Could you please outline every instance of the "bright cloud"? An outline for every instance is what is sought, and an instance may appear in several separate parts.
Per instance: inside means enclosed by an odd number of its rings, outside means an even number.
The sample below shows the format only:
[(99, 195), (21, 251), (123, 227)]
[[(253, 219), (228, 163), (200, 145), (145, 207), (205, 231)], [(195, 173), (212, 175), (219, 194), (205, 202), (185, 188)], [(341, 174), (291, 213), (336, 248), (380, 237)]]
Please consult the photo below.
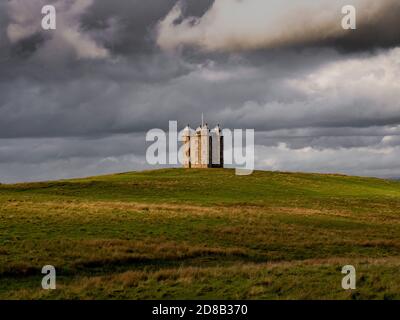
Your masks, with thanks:
[(210, 9), (200, 18), (189, 17), (184, 19), (180, 3), (177, 4), (159, 24), (157, 42), (160, 47), (166, 50), (174, 49), (182, 45), (198, 47), (206, 51), (223, 51), (257, 49), (313, 43), (346, 35), (350, 31), (342, 29), (341, 22), (343, 17), (341, 10), (344, 5), (351, 4), (356, 5), (359, 21), (374, 21), (374, 16), (393, 5), (393, 0), (383, 0), (379, 1), (367, 0), (322, 0), (318, 1), (302, 0), (294, 2), (290, 0), (247, 0), (243, 1), (233, 0), (216, 0)]
[[(49, 46), (54, 46), (58, 47), (67, 45), (74, 50), (78, 58), (105, 58), (109, 56), (109, 51), (97, 43), (90, 34), (80, 29), (80, 17), (93, 5), (93, 0), (79, 0), (67, 1), (57, 0), (54, 4), (57, 11), (57, 30), (50, 32), (51, 37)], [(7, 5), (11, 21), (7, 28), (7, 35), (11, 43), (15, 43), (42, 32), (41, 25), (42, 16), (38, 10), (48, 3), (48, 1), (42, 0), (33, 0), (29, 1), (19, 0), (10, 0)]]

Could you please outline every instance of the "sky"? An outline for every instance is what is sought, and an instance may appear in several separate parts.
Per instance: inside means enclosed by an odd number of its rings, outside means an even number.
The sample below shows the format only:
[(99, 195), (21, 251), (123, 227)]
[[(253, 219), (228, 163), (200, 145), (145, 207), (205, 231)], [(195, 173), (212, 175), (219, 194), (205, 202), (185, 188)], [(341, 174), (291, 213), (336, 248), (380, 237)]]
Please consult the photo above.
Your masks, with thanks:
[[(130, 0), (0, 0), (0, 183), (47, 180), (154, 168), (146, 163), (146, 132), (154, 128), (168, 129), (168, 120), (177, 120), (181, 129), (187, 124), (197, 128), (203, 114), (211, 127), (219, 123), (226, 128), (255, 129), (256, 169), (268, 170), (334, 173), (391, 178), (400, 178), (400, 2), (396, 0), (296, 0)], [(42, 6), (53, 4), (57, 11), (57, 30), (42, 30)], [(357, 30), (344, 30), (341, 25), (343, 6), (351, 4), (357, 9)]]

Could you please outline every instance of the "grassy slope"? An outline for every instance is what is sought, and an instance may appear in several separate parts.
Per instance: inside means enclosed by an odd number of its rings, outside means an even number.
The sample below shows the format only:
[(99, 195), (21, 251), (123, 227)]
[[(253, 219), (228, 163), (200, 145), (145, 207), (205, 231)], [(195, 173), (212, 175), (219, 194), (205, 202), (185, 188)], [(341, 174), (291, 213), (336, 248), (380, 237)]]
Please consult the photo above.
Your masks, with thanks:
[[(257, 172), (250, 176), (235, 176), (233, 170), (195, 170), (171, 169), (51, 182), (10, 185), (0, 185), (0, 298), (252, 298), (280, 299), (285, 298), (353, 298), (400, 299), (400, 280), (398, 274), (400, 264), (400, 182), (333, 175)], [(51, 292), (40, 290), (40, 269), (45, 264), (56, 265), (58, 290)], [(341, 289), (341, 267), (347, 264), (355, 265), (358, 272), (358, 289), (352, 292)]]

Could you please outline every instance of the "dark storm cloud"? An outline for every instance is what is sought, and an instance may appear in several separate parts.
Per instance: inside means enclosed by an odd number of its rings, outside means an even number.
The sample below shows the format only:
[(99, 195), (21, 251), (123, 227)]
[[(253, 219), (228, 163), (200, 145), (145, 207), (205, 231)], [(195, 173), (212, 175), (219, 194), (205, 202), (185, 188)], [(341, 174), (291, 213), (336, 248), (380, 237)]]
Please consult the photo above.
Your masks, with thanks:
[[(101, 0), (85, 0), (75, 1), (54, 0), (50, 1), (38, 0), (32, 0), (29, 5), (19, 0), (12, 0), (7, 3), (1, 4), (3, 18), (0, 23), (5, 36), (6, 30), (13, 40), (11, 46), (18, 53), (27, 56), (43, 45), (44, 40), (51, 40), (57, 32), (47, 32), (40, 29), (40, 21), (42, 17), (40, 11), (44, 4), (54, 4), (58, 15), (63, 18), (63, 24), (59, 28), (64, 29), (75, 24), (78, 31), (91, 37), (102, 46), (114, 54), (127, 56), (141, 54), (148, 54), (158, 50), (154, 45), (154, 28), (160, 19), (164, 17), (176, 2), (176, 0), (154, 0), (145, 2), (137, 0), (132, 1), (118, 0), (113, 1)], [(212, 0), (197, 1), (193, 0), (181, 0), (185, 15), (202, 15), (211, 4)], [(61, 49), (62, 44), (58, 43), (58, 49)]]
[(372, 50), (380, 48), (392, 48), (398, 46), (400, 43), (400, 2), (396, 0), (387, 1), (382, 8), (372, 15), (370, 14), (368, 17), (359, 19), (358, 22), (357, 29), (351, 32), (347, 32), (343, 34), (317, 42), (315, 45), (333, 47), (335, 47), (346, 52), (369, 50)]
[[(205, 52), (189, 46), (173, 52), (164, 52), (157, 45), (157, 24), (167, 16), (175, 4), (175, 0), (129, 1), (84, 0), (79, 2), (58, 0), (60, 20), (59, 28), (53, 33), (37, 29), (41, 15), (37, 14), (32, 17), (23, 9), (23, 0), (11, 0), (15, 5), (11, 8), (4, 2), (0, 6), (0, 182), (61, 178), (146, 168), (144, 135), (151, 128), (168, 129), (168, 120), (177, 120), (181, 128), (188, 123), (194, 127), (199, 124), (202, 112), (211, 126), (219, 122), (226, 128), (255, 128), (258, 132), (256, 139), (259, 168), (289, 170), (338, 171), (387, 176), (392, 171), (400, 170), (395, 164), (396, 155), (400, 157), (398, 133), (400, 91), (398, 85), (400, 51), (384, 49), (398, 44), (398, 5), (390, 7), (368, 20), (359, 20), (357, 32), (293, 46), (235, 52)], [(182, 17), (173, 22), (178, 25), (187, 18), (205, 16), (214, 1), (183, 1)], [(358, 169), (350, 163), (362, 156), (366, 161)], [(9, 31), (8, 27), (19, 22), (25, 28)], [(324, 167), (328, 159), (337, 156), (343, 158)], [(31, 0), (30, 6), (38, 5), (39, 14), (42, 0)], [(69, 6), (74, 3), (80, 4), (74, 11)], [(375, 164), (380, 155), (382, 162)]]
[[(8, 18), (1, 21), (3, 26), (2, 31), (6, 41), (2, 42), (4, 48), (1, 62), (0, 83), (0, 93), (1, 137), (65, 136), (137, 131), (142, 131), (154, 126), (153, 112), (156, 105), (151, 105), (149, 111), (143, 110), (147, 108), (145, 98), (140, 98), (153, 86), (188, 72), (192, 67), (179, 59), (161, 53), (152, 43), (152, 27), (173, 6), (173, 1), (136, 2), (116, 1), (96, 1), (91, 4), (87, 0), (86, 10), (73, 10), (74, 14), (70, 13), (69, 7), (62, 7), (58, 14), (67, 16), (72, 21), (81, 23), (78, 27), (70, 25), (68, 21), (53, 33), (40, 30), (31, 34), (30, 30), (40, 25), (40, 14), (33, 14), (20, 2), (8, 8), (3, 3), (1, 14), (12, 13), (13, 20)], [(78, 59), (71, 45), (62, 37), (65, 29), (78, 30), (89, 43), (94, 39), (100, 50), (105, 49), (110, 53), (109, 57), (99, 59), (90, 52)], [(11, 43), (7, 36), (6, 30), (9, 23), (21, 20), (20, 15), (28, 20), (22, 23), (28, 30), (28, 35)], [(207, 1), (201, 3), (188, 1), (186, 6), (189, 13), (200, 13), (207, 7)], [(137, 119), (125, 124), (123, 112), (134, 114), (128, 117)], [(40, 13), (42, 1), (36, 1), (37, 13)], [(63, 2), (55, 0), (56, 5)], [(79, 41), (75, 46), (79, 48)]]
[[(125, 55), (135, 55), (141, 53), (149, 53), (157, 50), (154, 45), (154, 28), (160, 19), (162, 19), (176, 2), (176, 0), (161, 0), (143, 1), (137, 0), (133, 1), (119, 0), (114, 1), (102, 0), (97, 0), (90, 9), (82, 18), (82, 27), (91, 30), (96, 30), (104, 28), (111, 17), (115, 18), (119, 26), (117, 35), (110, 39), (106, 39), (105, 44), (113, 53)], [(201, 1), (191, 0), (182, 1), (185, 14), (190, 15), (201, 16), (207, 9), (212, 1), (210, 0)]]
[(9, 49), (10, 50), (8, 38), (6, 32), (7, 27), (9, 23), (9, 19), (5, 7), (5, 3), (3, 2), (1, 3), (0, 4), (0, 64), (2, 65), (11, 58)]
[[(85, 66), (73, 77), (49, 83), (30, 78), (0, 83), (0, 90), (4, 93), (0, 98), (0, 132), (3, 137), (15, 137), (78, 136), (146, 131), (155, 127), (167, 128), (168, 120), (178, 120), (181, 125), (188, 123), (197, 126), (202, 112), (209, 119), (222, 119), (226, 127), (250, 127), (259, 130), (273, 130), (283, 128), (326, 126), (324, 127), (364, 127), (393, 124), (399, 121), (396, 78), (398, 70), (395, 63), (399, 53), (398, 49), (378, 56), (352, 57), (342, 62), (335, 53), (321, 53), (315, 50), (311, 53), (298, 54), (288, 69), (276, 67), (277, 59), (266, 62), (263, 67), (241, 64), (235, 65), (235, 58), (221, 65), (210, 62), (206, 62), (200, 65), (190, 64), (179, 59), (165, 55), (153, 56), (152, 60), (145, 59), (142, 63), (127, 61), (115, 65), (111, 62), (95, 63)], [(328, 66), (315, 66), (313, 60), (319, 60), (318, 55), (333, 62)], [(369, 89), (371, 81), (381, 83), (373, 90)], [(293, 55), (282, 55), (281, 60), (293, 59)], [(325, 81), (324, 86), (319, 88), (321, 80)], [(360, 77), (366, 80), (357, 81)]]

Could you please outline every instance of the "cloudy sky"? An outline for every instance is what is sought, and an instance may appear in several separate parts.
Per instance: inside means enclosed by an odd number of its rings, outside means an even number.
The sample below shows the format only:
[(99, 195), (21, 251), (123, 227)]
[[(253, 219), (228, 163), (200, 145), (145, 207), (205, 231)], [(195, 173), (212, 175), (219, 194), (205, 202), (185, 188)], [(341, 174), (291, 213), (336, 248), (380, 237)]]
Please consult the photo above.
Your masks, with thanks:
[[(256, 132), (256, 168), (269, 170), (323, 172), (385, 177), (400, 177), (400, 2), (396, 0), (182, 0), (52, 0), (0, 0), (0, 183), (64, 178), (145, 169), (146, 132), (153, 128), (167, 129), (169, 120), (177, 120), (182, 127), (188, 123), (197, 127), (203, 113), (210, 124), (220, 123), (226, 128), (254, 128)], [(41, 8), (51, 3), (57, 8), (57, 30), (47, 31), (41, 29)], [(357, 30), (343, 30), (341, 7), (352, 3), (357, 9)]]

